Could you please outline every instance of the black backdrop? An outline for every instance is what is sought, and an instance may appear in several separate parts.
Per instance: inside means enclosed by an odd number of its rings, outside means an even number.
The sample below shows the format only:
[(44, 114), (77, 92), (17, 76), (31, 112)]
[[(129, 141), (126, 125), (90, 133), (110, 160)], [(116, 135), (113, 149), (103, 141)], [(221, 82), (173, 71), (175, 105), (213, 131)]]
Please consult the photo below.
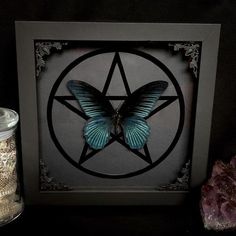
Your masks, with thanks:
[(14, 20), (55, 21), (94, 21), (117, 22), (136, 22), (191, 23), (222, 23), (218, 63), (217, 77), (215, 95), (210, 146), (210, 159), (226, 159), (232, 156), (236, 151), (236, 95), (235, 91), (236, 87), (236, 60), (235, 56), (236, 52), (236, 0), (127, 0), (99, 0), (95, 1), (85, 0), (70, 0), (65, 1), (59, 0), (0, 0), (0, 106), (10, 108), (19, 111), (18, 96), (17, 78), (16, 55), (14, 25)]

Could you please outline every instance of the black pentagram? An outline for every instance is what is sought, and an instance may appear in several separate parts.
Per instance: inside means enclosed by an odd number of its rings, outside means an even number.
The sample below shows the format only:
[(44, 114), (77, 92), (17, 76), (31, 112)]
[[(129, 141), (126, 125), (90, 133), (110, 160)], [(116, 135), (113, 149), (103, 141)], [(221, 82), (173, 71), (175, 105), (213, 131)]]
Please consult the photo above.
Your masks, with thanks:
[[(136, 150), (132, 149), (124, 142), (123, 137), (122, 131), (118, 134), (111, 133), (111, 138), (107, 144), (104, 148), (108, 147), (110, 145), (114, 142), (117, 142), (121, 145), (128, 149), (132, 152), (139, 158), (143, 160), (148, 163), (148, 167), (141, 170), (130, 173), (119, 175), (115, 175), (100, 173), (95, 172), (88, 169), (84, 168), (82, 164), (88, 160), (96, 155), (100, 150), (91, 150), (86, 142), (85, 143), (80, 156), (78, 162), (74, 161), (64, 150), (60, 144), (57, 139), (53, 128), (52, 121), (51, 113), (53, 101), (54, 99), (72, 111), (85, 120), (89, 119), (86, 114), (81, 111), (69, 103), (70, 100), (76, 100), (74, 96), (55, 96), (56, 91), (66, 74), (73, 68), (81, 62), (85, 60), (90, 57), (100, 54), (113, 51), (106, 49), (100, 49), (84, 55), (79, 58), (70, 64), (61, 74), (55, 83), (50, 94), (47, 111), (49, 130), (52, 138), (54, 142), (58, 149), (61, 153), (71, 164), (84, 171), (90, 174), (101, 177), (110, 178), (121, 178), (133, 176), (144, 172), (152, 168), (157, 165), (166, 158), (171, 151), (174, 147), (177, 142), (180, 135), (183, 127), (184, 117), (184, 102), (182, 93), (180, 88), (176, 80), (173, 75), (164, 64), (163, 64), (158, 60), (150, 55), (140, 51), (136, 50), (123, 50), (123, 51), (141, 56), (149, 60), (161, 68), (168, 76), (174, 85), (178, 96), (162, 96), (158, 99), (165, 101), (153, 110), (146, 119), (156, 115), (159, 111), (163, 109), (178, 99), (180, 104), (180, 117), (178, 129), (174, 139), (169, 147), (166, 151), (157, 161), (153, 162), (147, 144), (145, 144), (143, 150)], [(126, 79), (125, 71), (120, 58), (119, 52), (123, 52), (120, 50), (116, 51), (105, 83), (102, 91), (103, 95), (107, 97), (110, 101), (115, 100), (124, 100), (128, 98), (131, 94), (127, 78)], [(126, 93), (126, 95), (122, 96), (108, 96), (107, 93), (109, 86), (111, 82), (113, 73), (116, 66), (118, 66), (124, 85)]]

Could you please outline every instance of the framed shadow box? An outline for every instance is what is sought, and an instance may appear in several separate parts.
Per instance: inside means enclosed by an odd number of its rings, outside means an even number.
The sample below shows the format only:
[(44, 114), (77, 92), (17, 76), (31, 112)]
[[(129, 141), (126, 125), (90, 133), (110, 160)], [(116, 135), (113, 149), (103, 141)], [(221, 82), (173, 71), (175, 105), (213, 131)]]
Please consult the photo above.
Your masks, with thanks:
[(22, 151), (25, 200), (29, 204), (114, 205), (144, 205), (181, 204), (191, 189), (200, 185), (206, 177), (208, 158), (208, 151), (216, 72), (220, 25), (214, 24), (178, 24), (130, 23), (24, 22), (20, 21), (15, 23), (16, 35)]

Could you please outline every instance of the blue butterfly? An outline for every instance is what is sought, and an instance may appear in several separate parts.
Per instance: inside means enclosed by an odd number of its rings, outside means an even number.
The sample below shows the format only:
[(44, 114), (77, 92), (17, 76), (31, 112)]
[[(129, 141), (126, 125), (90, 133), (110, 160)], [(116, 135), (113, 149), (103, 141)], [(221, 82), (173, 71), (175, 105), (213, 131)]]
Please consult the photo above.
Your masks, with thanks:
[(96, 150), (101, 149), (109, 142), (111, 132), (114, 130), (115, 134), (122, 130), (123, 131), (124, 139), (131, 149), (141, 149), (145, 144), (150, 134), (150, 128), (145, 119), (150, 114), (153, 109), (155, 104), (168, 85), (167, 81), (154, 81), (144, 85), (136, 90), (115, 110), (106, 96), (105, 96), (97, 89), (85, 82), (76, 80), (70, 80), (67, 84), (68, 89), (75, 97), (79, 103), (81, 108), (86, 115), (90, 118), (85, 125), (83, 130), (85, 139), (87, 143), (91, 148)]

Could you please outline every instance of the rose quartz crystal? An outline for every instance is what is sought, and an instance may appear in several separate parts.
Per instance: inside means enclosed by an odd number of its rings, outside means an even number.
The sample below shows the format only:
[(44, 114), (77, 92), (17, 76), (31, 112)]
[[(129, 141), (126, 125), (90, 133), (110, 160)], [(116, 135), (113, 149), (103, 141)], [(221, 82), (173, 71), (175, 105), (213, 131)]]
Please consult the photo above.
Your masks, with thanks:
[(211, 177), (206, 184), (202, 186), (201, 191), (201, 198), (200, 205), (201, 213), (203, 221), (205, 228), (219, 231), (222, 230), (229, 230), (236, 229), (236, 156), (234, 156), (228, 164), (223, 163), (222, 161), (218, 161), (214, 164)]

